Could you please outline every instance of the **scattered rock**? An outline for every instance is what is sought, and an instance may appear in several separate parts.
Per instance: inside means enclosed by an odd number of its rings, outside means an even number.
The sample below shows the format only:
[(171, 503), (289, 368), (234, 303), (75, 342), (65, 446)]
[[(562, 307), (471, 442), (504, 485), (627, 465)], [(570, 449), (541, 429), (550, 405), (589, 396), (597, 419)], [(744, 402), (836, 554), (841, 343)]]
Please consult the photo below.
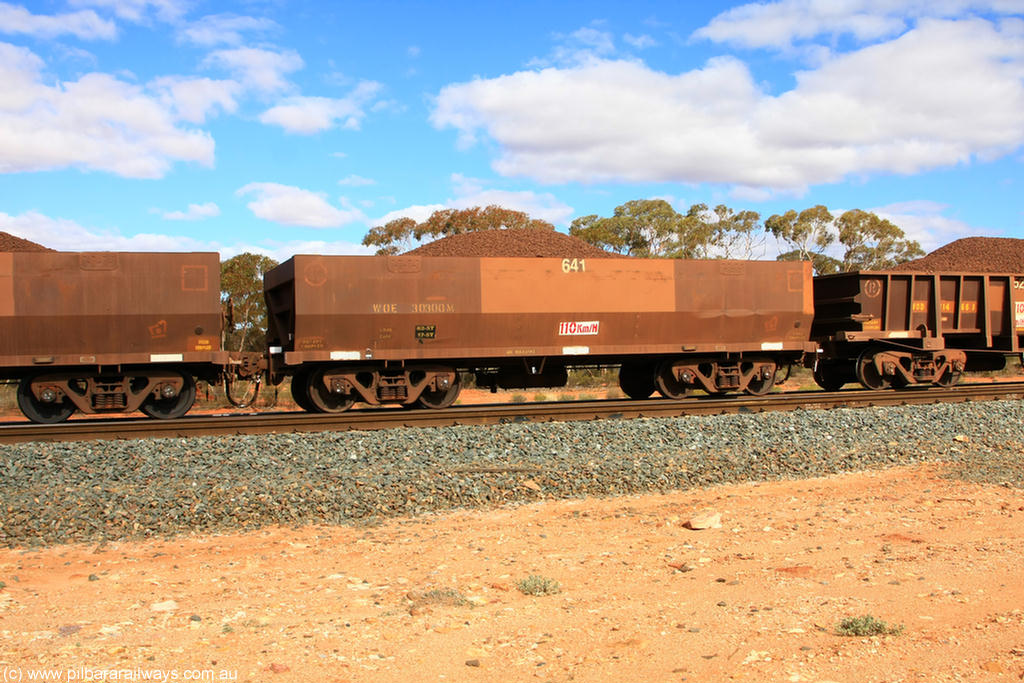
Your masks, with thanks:
[(721, 514), (714, 511), (706, 511), (697, 514), (689, 519), (683, 526), (692, 530), (702, 530), (722, 527), (721, 518)]
[(54, 251), (44, 246), (2, 231), (0, 231), (0, 252), (31, 251)]
[(969, 237), (957, 240), (937, 249), (924, 257), (897, 266), (892, 270), (933, 273), (938, 272), (1018, 273), (1024, 272), (1024, 239), (981, 237)]
[(162, 612), (168, 612), (176, 610), (178, 608), (178, 604), (173, 599), (154, 603), (150, 607), (151, 611)]
[(269, 665), (266, 670), (276, 674), (288, 672), (290, 671), (290, 667), (284, 664), (274, 662)]
[[(186, 533), (230, 533), (275, 525), (348, 524), (361, 520), (419, 515), (458, 508), (492, 508), (535, 501), (539, 498), (564, 499), (677, 491), (734, 482), (823, 477), (839, 472), (935, 462), (948, 463), (945, 476), (1024, 487), (1024, 465), (1019, 456), (1019, 426), (1024, 420), (1024, 401), (993, 402), (651, 419), (509, 424), (293, 435), (281, 434), (71, 443), (0, 444), (0, 498), (4, 504), (0, 546), (21, 547), (151, 538)], [(339, 573), (326, 578), (350, 590), (370, 591), (371, 585)], [(671, 568), (684, 572), (713, 560), (694, 554)], [(958, 435), (971, 439), (972, 447), (953, 452), (948, 445)], [(695, 516), (685, 525), (691, 528), (722, 521)], [(529, 478), (543, 493), (524, 483), (523, 468), (545, 474)]]

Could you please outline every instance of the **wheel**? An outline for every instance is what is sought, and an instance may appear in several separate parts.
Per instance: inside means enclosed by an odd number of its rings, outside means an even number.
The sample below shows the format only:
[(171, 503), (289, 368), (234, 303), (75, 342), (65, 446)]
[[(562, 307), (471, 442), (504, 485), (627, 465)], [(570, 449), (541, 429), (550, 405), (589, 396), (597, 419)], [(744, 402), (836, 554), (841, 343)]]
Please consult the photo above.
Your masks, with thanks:
[(891, 384), (890, 380), (879, 373), (874, 363), (874, 353), (870, 350), (866, 350), (859, 356), (856, 366), (856, 373), (857, 379), (865, 388), (876, 390), (889, 388)]
[(652, 366), (648, 364), (636, 363), (625, 363), (620, 367), (619, 380), (619, 385), (623, 392), (631, 399), (645, 399), (651, 396), (655, 389), (655, 374)]
[(450, 384), (448, 388), (443, 390), (425, 390), (420, 396), (418, 400), (419, 405), (425, 408), (432, 409), (441, 409), (451, 406), (457, 399), (461, 389), (461, 382), (457, 372), (454, 381)]
[(183, 380), (182, 390), (174, 397), (157, 399), (152, 396), (148, 397), (140, 406), (140, 410), (149, 417), (160, 419), (176, 419), (185, 415), (193, 406), (196, 396), (196, 381), (190, 374), (180, 374)]
[(74, 413), (76, 409), (73, 403), (64, 398), (59, 402), (46, 402), (38, 400), (31, 391), (31, 383), (34, 378), (26, 377), (20, 381), (17, 391), (17, 400), (19, 407), (24, 415), (33, 422), (43, 424), (51, 424), (63, 422)]
[(776, 370), (774, 366), (770, 374), (767, 378), (754, 377), (750, 380), (745, 390), (747, 394), (758, 396), (764, 395), (770, 392), (775, 384)]
[(834, 363), (829, 363), (825, 361), (819, 361), (816, 366), (813, 372), (813, 378), (816, 384), (824, 390), (830, 392), (839, 391), (843, 385), (847, 383), (847, 375), (843, 368)]
[(692, 385), (678, 381), (672, 371), (672, 362), (666, 361), (660, 366), (654, 379), (654, 383), (657, 390), (663, 397), (674, 400), (679, 400), (687, 397), (692, 392)]
[(311, 372), (309, 369), (301, 369), (292, 376), (290, 384), (290, 392), (295, 403), (298, 407), (307, 412), (318, 412), (317, 409), (310, 400), (309, 395), (309, 380)]
[(329, 391), (323, 380), (330, 368), (321, 368), (312, 371), (307, 387), (307, 397), (315, 412), (334, 413), (344, 412), (356, 402), (350, 394), (337, 394)]

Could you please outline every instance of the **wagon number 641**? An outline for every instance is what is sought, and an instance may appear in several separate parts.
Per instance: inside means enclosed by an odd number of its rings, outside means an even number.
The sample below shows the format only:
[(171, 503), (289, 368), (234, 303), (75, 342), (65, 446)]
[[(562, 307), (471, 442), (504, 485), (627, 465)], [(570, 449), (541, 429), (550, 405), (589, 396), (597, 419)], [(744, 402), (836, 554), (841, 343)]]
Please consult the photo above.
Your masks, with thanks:
[(561, 266), (563, 273), (578, 272), (586, 272), (585, 259), (579, 259), (573, 258), (571, 259), (567, 258), (562, 260)]

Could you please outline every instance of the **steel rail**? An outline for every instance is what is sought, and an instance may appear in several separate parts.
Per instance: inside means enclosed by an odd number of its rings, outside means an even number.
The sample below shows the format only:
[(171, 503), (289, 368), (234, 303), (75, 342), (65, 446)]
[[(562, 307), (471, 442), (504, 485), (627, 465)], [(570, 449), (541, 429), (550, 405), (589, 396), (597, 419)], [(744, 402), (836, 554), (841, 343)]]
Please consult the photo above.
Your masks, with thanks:
[(698, 397), (677, 401), (664, 399), (630, 400), (608, 400), (455, 406), (443, 410), (365, 409), (333, 414), (295, 412), (241, 413), (225, 415), (202, 415), (167, 421), (144, 418), (80, 419), (54, 425), (41, 425), (29, 423), (0, 423), (0, 443), (107, 440), (153, 438), (176, 438), (205, 435), (230, 435), (390, 429), (394, 428), (609, 419), (621, 419), (760, 412), (780, 410), (850, 408), (856, 407), (923, 404), (1024, 398), (1024, 383), (968, 384), (951, 388), (914, 388), (902, 390), (848, 390), (836, 392), (808, 391), (752, 396), (747, 395)]

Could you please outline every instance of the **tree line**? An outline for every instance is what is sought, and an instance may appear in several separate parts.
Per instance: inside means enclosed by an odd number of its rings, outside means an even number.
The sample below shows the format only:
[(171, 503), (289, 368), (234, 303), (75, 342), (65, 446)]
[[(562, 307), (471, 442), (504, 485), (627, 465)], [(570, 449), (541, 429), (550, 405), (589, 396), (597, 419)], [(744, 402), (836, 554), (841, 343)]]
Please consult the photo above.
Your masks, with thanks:
[[(908, 239), (899, 227), (875, 214), (855, 208), (836, 216), (823, 205), (772, 215), (763, 220), (758, 212), (747, 210), (738, 211), (724, 205), (693, 204), (684, 214), (677, 211), (665, 199), (632, 200), (615, 208), (611, 216), (586, 215), (572, 220), (569, 234), (608, 251), (629, 256), (651, 258), (721, 259), (763, 259), (769, 235), (786, 248), (776, 260), (810, 260), (817, 275), (858, 270), (884, 270), (925, 254), (918, 242)], [(371, 228), (361, 243), (383, 256), (403, 253), (422, 241), (474, 231), (500, 229), (531, 229), (556, 230), (551, 223), (530, 217), (527, 213), (494, 206), (439, 210), (421, 222), (405, 216)], [(268, 327), (262, 287), (263, 274), (278, 264), (262, 254), (243, 253), (221, 263), (222, 302), (232, 304), (233, 324), (226, 326), (225, 347), (230, 350), (260, 350)]]

